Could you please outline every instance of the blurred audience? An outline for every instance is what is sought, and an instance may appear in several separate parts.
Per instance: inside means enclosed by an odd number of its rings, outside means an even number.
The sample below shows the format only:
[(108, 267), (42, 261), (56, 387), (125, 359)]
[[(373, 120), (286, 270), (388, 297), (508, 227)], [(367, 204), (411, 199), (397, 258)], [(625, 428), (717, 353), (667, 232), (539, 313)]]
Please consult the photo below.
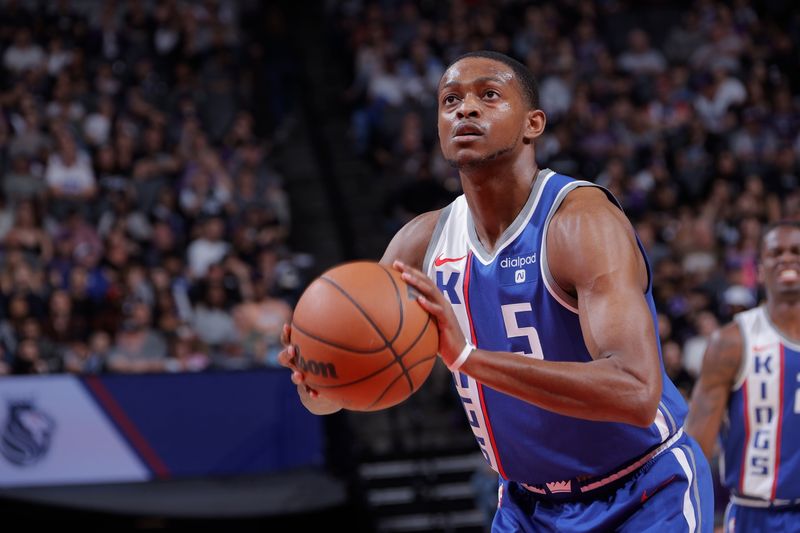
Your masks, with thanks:
[[(275, 141), (264, 133), (274, 131), (292, 110), (264, 110), (253, 83), (264, 82), (261, 62), (252, 60), (263, 32), (285, 30), (267, 25), (267, 9), (253, 2), (161, 0), (157, 2), (68, 3), (0, 2), (0, 256), (0, 374), (194, 371), (273, 365), (274, 325), (290, 319), (290, 304), (302, 287), (302, 275), (287, 244), (291, 216), (282, 177), (270, 164), (269, 155)], [(280, 77), (273, 77), (260, 91), (287, 97)], [(236, 308), (246, 309), (247, 320), (233, 317)], [(258, 260), (266, 248), (275, 261)]]

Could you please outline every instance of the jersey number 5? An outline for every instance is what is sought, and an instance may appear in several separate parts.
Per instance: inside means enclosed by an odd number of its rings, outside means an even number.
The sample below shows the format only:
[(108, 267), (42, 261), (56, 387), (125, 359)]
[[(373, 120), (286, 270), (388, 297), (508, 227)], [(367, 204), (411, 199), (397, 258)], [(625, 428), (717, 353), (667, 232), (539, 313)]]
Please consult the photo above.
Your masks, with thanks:
[(542, 350), (537, 330), (533, 326), (525, 327), (520, 327), (517, 317), (517, 313), (532, 312), (532, 305), (528, 302), (522, 303), (501, 305), (501, 309), (507, 335), (508, 338), (521, 337), (527, 337), (530, 344), (530, 352), (520, 352), (524, 355), (538, 359), (544, 359)]

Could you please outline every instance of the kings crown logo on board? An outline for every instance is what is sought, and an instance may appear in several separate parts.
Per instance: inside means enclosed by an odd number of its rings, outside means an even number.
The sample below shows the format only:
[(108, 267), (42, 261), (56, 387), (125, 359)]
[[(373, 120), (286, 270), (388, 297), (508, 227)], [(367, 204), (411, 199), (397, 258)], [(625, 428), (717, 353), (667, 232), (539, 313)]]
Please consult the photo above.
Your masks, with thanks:
[(11, 464), (22, 467), (33, 465), (45, 457), (50, 448), (53, 435), (56, 425), (52, 417), (36, 407), (31, 400), (9, 400), (7, 404), (7, 416), (0, 438), (0, 453)]

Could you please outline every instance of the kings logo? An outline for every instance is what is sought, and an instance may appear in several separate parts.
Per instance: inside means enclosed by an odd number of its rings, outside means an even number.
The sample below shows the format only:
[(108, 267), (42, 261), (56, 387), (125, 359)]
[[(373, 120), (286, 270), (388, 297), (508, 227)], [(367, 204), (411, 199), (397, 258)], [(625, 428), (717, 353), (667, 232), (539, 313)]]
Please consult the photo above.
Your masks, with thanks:
[(11, 463), (18, 466), (30, 466), (41, 460), (48, 452), (56, 425), (52, 417), (40, 410), (30, 400), (9, 400), (6, 420), (0, 438), (0, 454)]

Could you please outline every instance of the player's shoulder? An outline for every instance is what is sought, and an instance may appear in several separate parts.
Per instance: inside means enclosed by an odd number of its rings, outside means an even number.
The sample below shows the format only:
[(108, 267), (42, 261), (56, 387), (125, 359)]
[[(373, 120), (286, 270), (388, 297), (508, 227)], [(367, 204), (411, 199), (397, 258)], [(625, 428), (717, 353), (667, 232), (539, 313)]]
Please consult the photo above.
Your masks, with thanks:
[(387, 247), (380, 263), (390, 264), (395, 260), (399, 260), (416, 268), (421, 268), (427, 248), (432, 237), (437, 223), (442, 213), (442, 209), (422, 213), (404, 225), (395, 235)]
[(737, 321), (732, 321), (717, 329), (711, 336), (704, 357), (703, 372), (718, 372), (726, 369), (737, 371), (741, 364), (743, 355), (743, 337), (740, 325)]
[(557, 253), (561, 251), (569, 257), (574, 257), (576, 253), (583, 251), (592, 256), (619, 256), (621, 245), (635, 250), (635, 236), (631, 224), (621, 209), (612, 199), (604, 189), (594, 186), (581, 186), (572, 190), (564, 197), (547, 226), (548, 248)]
[(555, 215), (554, 220), (567, 218), (582, 217), (601, 217), (603, 218), (610, 217), (610, 220), (627, 220), (621, 210), (611, 199), (606, 191), (598, 186), (581, 186), (573, 189), (565, 196)]
[(722, 348), (742, 348), (743, 338), (741, 327), (738, 321), (734, 320), (723, 325), (714, 332), (711, 337), (711, 342), (715, 342)]

